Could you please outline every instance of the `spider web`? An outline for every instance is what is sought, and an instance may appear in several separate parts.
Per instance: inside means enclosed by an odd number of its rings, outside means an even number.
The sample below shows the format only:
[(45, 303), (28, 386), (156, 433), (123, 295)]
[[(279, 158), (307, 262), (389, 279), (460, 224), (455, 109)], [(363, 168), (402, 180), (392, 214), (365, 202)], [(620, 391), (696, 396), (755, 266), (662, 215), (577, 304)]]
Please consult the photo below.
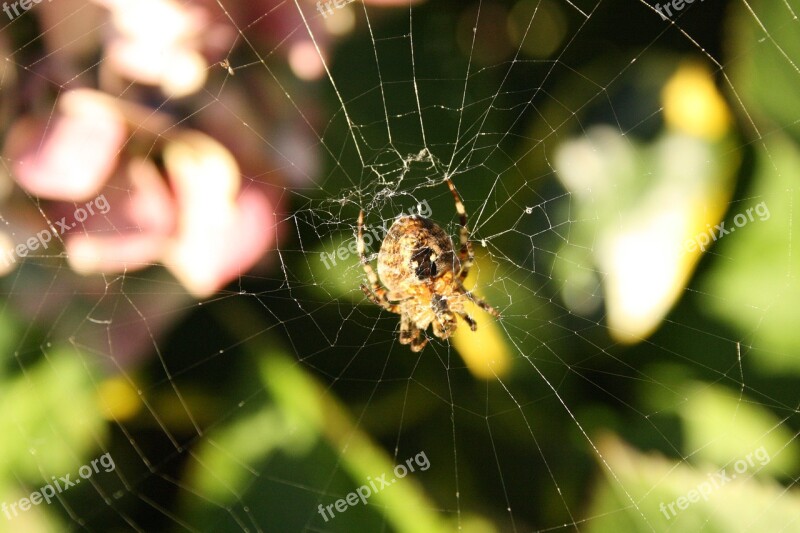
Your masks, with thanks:
[[(232, 123), (262, 164), (242, 165), (241, 189), (267, 190), (276, 216), (273, 244), (260, 263), (206, 299), (194, 298), (157, 258), (112, 274), (75, 275), (61, 244), (19, 260), (3, 279), (4, 427), (12, 437), (2, 450), (0, 491), (8, 504), (106, 454), (114, 458), (114, 471), (100, 471), (55, 499), (0, 523), (6, 531), (120, 530), (147, 531), (520, 531), (719, 530), (792, 531), (799, 528), (796, 331), (797, 263), (793, 255), (796, 145), (800, 106), (783, 88), (800, 79), (796, 1), (688, 3), (665, 20), (645, 1), (426, 2), (390, 7), (354, 1), (323, 15), (314, 3), (298, 0), (255, 3), (248, 9), (220, 0), (204, 7), (235, 36), (190, 104), (127, 84), (108, 94), (117, 103), (132, 101), (175, 118), (170, 124), (149, 123), (154, 135), (143, 151), (155, 154), (180, 126), (208, 129), (215, 119)], [(399, 214), (426, 213), (458, 241), (458, 218), (444, 178), (452, 179), (463, 198), (476, 259), (469, 285), (502, 314), (496, 320), (474, 310), (480, 326), (473, 335), (462, 322), (453, 342), (433, 338), (418, 355), (398, 342), (399, 318), (369, 303), (359, 287), (366, 279), (353, 245), (359, 211), (364, 210), (373, 263), (380, 238)], [(0, 29), (6, 61), (0, 84), (8, 101), (28, 83), (52, 94), (48, 108), (2, 106), (4, 126), (25, 113), (43, 118), (48, 133), (64, 93), (102, 81), (107, 60), (95, 57), (66, 80), (44, 68), (70, 53), (70, 45), (50, 49), (33, 22), (52, 6), (42, 2)], [(698, 64), (728, 102), (725, 136), (692, 129), (692, 117), (713, 106), (713, 97), (676, 120), (665, 87), (688, 71), (678, 97), (702, 85)], [(3, 217), (14, 245), (33, 235), (20, 216), (44, 228), (56, 222), (51, 202), (19, 187), (7, 193)], [(671, 249), (724, 220), (739, 233), (723, 235), (704, 253)], [(341, 511), (334, 503), (387, 472), (398, 482)], [(316, 81), (301, 80), (291, 50), (320, 61)], [(391, 469), (422, 453), (430, 464), (400, 479)], [(771, 212), (739, 225), (733, 217), (763, 203)], [(651, 318), (651, 326), (630, 326), (626, 305)], [(77, 24), (86, 6), (62, 0), (71, 12), (62, 24)], [(108, 19), (88, 19), (86, 35), (108, 32)], [(133, 186), (113, 183), (116, 199), (136, 196)], [(738, 479), (700, 488), (722, 470)], [(111, 225), (112, 234), (144, 233), (144, 228)], [(2, 169), (11, 177), (19, 160), (5, 154)], [(91, 237), (97, 231), (87, 222), (76, 233)], [(334, 504), (335, 517), (318, 511)]]

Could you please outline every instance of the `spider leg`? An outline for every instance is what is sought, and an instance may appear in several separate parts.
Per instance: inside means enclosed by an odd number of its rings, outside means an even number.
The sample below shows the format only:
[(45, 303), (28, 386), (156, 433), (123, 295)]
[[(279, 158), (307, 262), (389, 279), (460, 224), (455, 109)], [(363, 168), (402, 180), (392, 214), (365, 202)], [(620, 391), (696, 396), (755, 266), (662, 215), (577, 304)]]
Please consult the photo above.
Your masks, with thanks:
[(460, 280), (464, 280), (467, 276), (474, 260), (474, 255), (471, 243), (469, 240), (469, 231), (467, 225), (467, 218), (466, 211), (460, 196), (451, 180), (447, 177), (446, 182), (454, 198), (456, 210), (460, 218), (460, 246), (459, 257), (461, 264), (461, 269), (458, 275)]
[(411, 348), (412, 352), (419, 352), (425, 347), (429, 340), (424, 335), (420, 335), (420, 330), (416, 328), (415, 335), (411, 341)]
[(385, 290), (378, 286), (378, 292), (374, 292), (362, 283), (360, 287), (370, 301), (388, 311), (393, 313), (400, 314), (401, 312), (398, 305), (391, 302), (387, 299)]
[(413, 352), (419, 352), (424, 348), (428, 341), (422, 331), (407, 313), (401, 313), (401, 319), (399, 341), (402, 344), (410, 344), (410, 347)]
[(472, 331), (476, 331), (477, 329), (477, 324), (473, 318), (468, 314), (465, 312), (459, 312), (458, 315), (460, 317), (467, 323), (471, 330)]
[(491, 315), (498, 318), (502, 315), (493, 307), (489, 304), (480, 298), (471, 294), (470, 292), (464, 290), (464, 294), (474, 303), (479, 307)]
[(370, 289), (365, 285), (361, 284), (361, 289), (372, 302), (391, 312), (400, 314), (399, 305), (390, 302), (387, 297), (387, 290), (380, 285), (378, 277), (372, 267), (369, 263), (365, 254), (365, 247), (363, 237), (363, 209), (359, 215), (358, 222), (357, 245), (357, 249), (362, 266), (366, 274), (371, 287)]
[(402, 344), (411, 344), (415, 339), (419, 337), (419, 331), (413, 324), (407, 314), (401, 314), (401, 319), (399, 341)]
[(434, 320), (432, 323), (434, 335), (441, 339), (446, 339), (450, 337), (457, 328), (457, 323), (454, 316), (448, 311), (447, 313)]

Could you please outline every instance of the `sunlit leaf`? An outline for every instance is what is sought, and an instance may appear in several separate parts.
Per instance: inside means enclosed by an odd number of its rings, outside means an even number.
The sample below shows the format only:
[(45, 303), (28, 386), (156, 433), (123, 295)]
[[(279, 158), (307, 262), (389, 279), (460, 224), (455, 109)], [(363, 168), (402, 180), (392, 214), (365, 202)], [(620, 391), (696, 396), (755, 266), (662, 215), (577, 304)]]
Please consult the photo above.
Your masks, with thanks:
[(0, 398), (0, 412), (4, 413), (0, 423), (0, 471), (9, 471), (34, 481), (41, 480), (44, 475), (63, 475), (74, 470), (82, 464), (81, 456), (98, 446), (98, 439), (106, 433), (94, 391), (93, 377), (82, 360), (81, 355), (72, 349), (60, 347), (46, 352), (46, 356), (6, 385), (7, 389)]
[(746, 200), (732, 207), (731, 211), (739, 214), (758, 207), (760, 216), (737, 230), (735, 237), (727, 236), (718, 243), (714, 250), (716, 257), (708, 276), (703, 279), (700, 286), (701, 290), (709, 295), (704, 310), (735, 326), (744, 340), (743, 352), (747, 360), (774, 370), (789, 369), (800, 372), (800, 330), (797, 326), (797, 303), (800, 299), (800, 263), (796, 258), (796, 252), (800, 247), (800, 222), (797, 211), (800, 204), (800, 189), (797, 185), (797, 177), (800, 173), (800, 153), (794, 143), (776, 133), (757, 147), (754, 184)]
[(719, 470), (709, 466), (696, 467), (684, 462), (676, 462), (652, 453), (644, 454), (631, 448), (614, 437), (607, 437), (598, 443), (604, 462), (600, 466), (605, 473), (587, 513), (591, 518), (586, 524), (585, 530), (594, 533), (615, 533), (621, 531), (701, 531), (725, 533), (744, 531), (793, 531), (800, 512), (800, 493), (795, 489), (787, 489), (769, 478), (756, 474), (749, 465), (744, 474), (736, 475), (733, 468), (727, 469), (722, 477)]

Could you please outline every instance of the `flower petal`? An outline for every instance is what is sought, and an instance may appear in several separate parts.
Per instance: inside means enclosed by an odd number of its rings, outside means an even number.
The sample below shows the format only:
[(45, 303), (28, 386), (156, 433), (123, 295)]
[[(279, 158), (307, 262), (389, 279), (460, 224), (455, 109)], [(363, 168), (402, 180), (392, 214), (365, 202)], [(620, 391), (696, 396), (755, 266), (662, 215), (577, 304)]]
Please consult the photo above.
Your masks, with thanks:
[(47, 199), (78, 201), (87, 199), (99, 191), (114, 169), (117, 157), (125, 140), (126, 128), (123, 116), (99, 93), (89, 90), (77, 90), (63, 94), (58, 103), (59, 113), (49, 126), (44, 122), (21, 118), (11, 129), (5, 149), (7, 156), (14, 161), (13, 167), (14, 175), (19, 184), (31, 194)]

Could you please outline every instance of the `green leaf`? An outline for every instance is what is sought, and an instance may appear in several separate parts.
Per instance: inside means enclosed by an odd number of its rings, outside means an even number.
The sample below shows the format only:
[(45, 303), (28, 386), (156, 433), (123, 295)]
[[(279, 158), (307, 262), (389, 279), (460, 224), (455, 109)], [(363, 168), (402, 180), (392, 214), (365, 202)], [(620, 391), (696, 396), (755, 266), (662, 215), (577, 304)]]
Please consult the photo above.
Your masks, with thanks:
[(686, 462), (675, 462), (655, 454), (643, 454), (629, 447), (614, 437), (607, 437), (599, 440), (599, 449), (604, 461), (602, 465), (605, 475), (596, 491), (588, 512), (585, 531), (592, 533), (616, 533), (620, 531), (702, 531), (712, 533), (728, 533), (742, 531), (795, 531), (800, 510), (800, 492), (794, 489), (787, 489), (771, 479), (755, 475), (750, 470), (734, 478), (733, 468), (727, 469), (724, 476), (716, 469), (709, 467), (695, 467)]
[(736, 230), (735, 235), (728, 235), (718, 240), (714, 250), (715, 259), (712, 267), (700, 284), (700, 292), (706, 294), (704, 310), (730, 323), (752, 348), (742, 348), (746, 359), (774, 371), (791, 369), (800, 373), (800, 330), (797, 326), (797, 303), (800, 299), (800, 262), (796, 258), (800, 243), (800, 218), (796, 215), (800, 202), (800, 191), (797, 187), (797, 177), (800, 173), (800, 150), (784, 136), (776, 132), (757, 147), (754, 186), (746, 201), (731, 206), (728, 220), (760, 205), (762, 214), (738, 229), (730, 221), (728, 227)]
[(749, 399), (721, 386), (696, 383), (689, 386), (686, 401), (677, 408), (684, 423), (686, 439), (683, 454), (692, 457), (695, 462), (709, 462), (723, 468), (741, 460), (748, 461), (750, 470), (756, 468), (763, 473), (778, 474), (797, 471), (798, 451), (793, 432), (768, 409)]
[(97, 439), (105, 433), (105, 424), (98, 407), (92, 373), (85, 365), (79, 353), (71, 348), (60, 347), (46, 353), (44, 357), (6, 385), (7, 389), (0, 398), (0, 410), (4, 415), (0, 420), (0, 471), (27, 478), (35, 483), (54, 475), (60, 476), (73, 471), (82, 465), (82, 458), (97, 446)]

